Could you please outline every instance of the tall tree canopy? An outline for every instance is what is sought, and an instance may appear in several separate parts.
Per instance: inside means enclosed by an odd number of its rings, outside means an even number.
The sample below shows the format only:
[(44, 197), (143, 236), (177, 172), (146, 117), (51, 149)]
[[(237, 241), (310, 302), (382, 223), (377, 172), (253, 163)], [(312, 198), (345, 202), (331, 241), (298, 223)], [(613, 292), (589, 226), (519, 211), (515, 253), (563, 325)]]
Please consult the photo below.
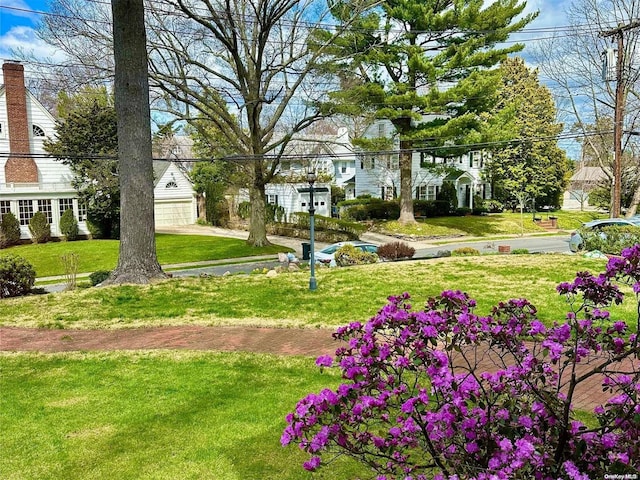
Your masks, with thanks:
[(117, 152), (117, 124), (113, 98), (104, 87), (84, 87), (79, 94), (70, 95), (65, 92), (59, 94), (58, 109), (59, 117), (56, 123), (56, 135), (54, 139), (47, 139), (44, 144), (45, 150), (70, 167), (74, 175), (72, 183), (87, 208), (88, 219), (97, 234), (107, 238), (119, 238), (120, 206), (120, 195), (118, 165), (115, 159)]
[(487, 125), (487, 132), (490, 139), (507, 143), (498, 143), (492, 150), (485, 172), (491, 180), (494, 187), (494, 196), (505, 203), (524, 196), (537, 205), (559, 206), (569, 168), (569, 164), (564, 151), (558, 147), (556, 137), (563, 129), (563, 125), (556, 122), (556, 110), (552, 95), (548, 89), (539, 83), (537, 71), (528, 69), (521, 58), (505, 59), (500, 68), (500, 81), (495, 100), (495, 106), (490, 113)]
[[(281, 156), (294, 136), (323, 116), (315, 107), (314, 99), (318, 99), (326, 89), (326, 84), (316, 80), (314, 66), (340, 34), (351, 26), (350, 17), (356, 18), (362, 9), (372, 4), (374, 0), (359, 0), (350, 4), (351, 10), (326, 38), (311, 45), (308, 40), (311, 30), (318, 24), (327, 25), (337, 23), (332, 19), (330, 7), (325, 0), (212, 0), (158, 0), (146, 4), (146, 18), (151, 80), (156, 108), (161, 108), (188, 122), (203, 116), (216, 125), (233, 147), (237, 158), (243, 158), (250, 167), (250, 193), (252, 209), (248, 242), (257, 246), (266, 244), (265, 211), (265, 185), (275, 176)], [(105, 10), (90, 0), (53, 0), (53, 9), (59, 16), (46, 17), (41, 33), (45, 40), (61, 49), (80, 64), (93, 66), (103, 76), (110, 45), (109, 24), (104, 22)]]
[[(365, 11), (358, 19), (357, 28), (352, 29), (333, 46), (333, 64), (325, 65), (326, 72), (337, 72), (342, 85), (324, 106), (327, 110), (348, 114), (353, 104), (374, 111), (377, 118), (390, 119), (400, 139), (401, 222), (413, 222), (411, 158), (415, 146), (442, 146), (477, 139), (480, 127), (479, 114), (490, 108), (491, 93), (495, 88), (494, 75), (490, 69), (509, 55), (522, 49), (520, 44), (497, 46), (531, 21), (536, 14), (522, 15), (526, 3), (515, 0), (502, 0), (489, 3), (475, 0), (450, 1), (428, 0), (387, 0)], [(345, 1), (335, 4), (334, 13), (338, 18), (351, 17), (352, 3)], [(316, 31), (316, 38), (324, 40), (329, 33)]]
[[(610, 185), (614, 182), (613, 124), (617, 83), (615, 79), (616, 65), (609, 65), (607, 80), (603, 79), (603, 53), (611, 49), (615, 60), (618, 35), (608, 36), (603, 35), (618, 27), (632, 27), (621, 32), (623, 39), (621, 87), (622, 121), (622, 150), (627, 155), (634, 155), (640, 149), (640, 137), (628, 133), (640, 129), (640, 92), (637, 87), (640, 80), (640, 72), (637, 61), (640, 50), (640, 29), (637, 24), (640, 17), (640, 2), (636, 0), (573, 0), (568, 6), (566, 11), (567, 25), (559, 34), (542, 42), (537, 55), (537, 60), (543, 74), (552, 80), (552, 86), (563, 121), (568, 125), (573, 125), (582, 136), (587, 155), (597, 162), (609, 179)], [(636, 190), (627, 212), (628, 216), (635, 213), (640, 202), (640, 169), (636, 169)], [(611, 188), (610, 207), (614, 205), (614, 189)]]

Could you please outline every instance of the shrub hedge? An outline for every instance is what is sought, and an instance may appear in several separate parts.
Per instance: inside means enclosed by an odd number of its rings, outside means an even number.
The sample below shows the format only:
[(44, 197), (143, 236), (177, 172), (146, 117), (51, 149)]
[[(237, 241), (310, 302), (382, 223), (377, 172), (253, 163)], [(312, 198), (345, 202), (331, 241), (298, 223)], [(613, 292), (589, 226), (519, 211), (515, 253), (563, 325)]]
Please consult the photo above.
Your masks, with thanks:
[(404, 258), (412, 258), (415, 254), (415, 249), (407, 244), (403, 242), (398, 241), (385, 244), (378, 247), (377, 253), (379, 257), (385, 260), (396, 260)]
[(611, 226), (606, 227), (599, 231), (583, 229), (580, 230), (584, 245), (584, 249), (590, 251), (597, 250), (603, 253), (615, 255), (619, 255), (623, 249), (640, 243), (640, 228), (631, 226)]
[(4, 248), (19, 243), (21, 234), (20, 229), (20, 225), (18, 220), (13, 213), (9, 212), (2, 215), (0, 222), (0, 248)]
[(73, 241), (77, 239), (79, 232), (78, 223), (71, 208), (65, 210), (60, 219), (60, 230), (66, 241)]
[(32, 242), (37, 244), (41, 243), (45, 243), (49, 241), (51, 237), (51, 231), (50, 226), (44, 213), (38, 210), (29, 221), (29, 228), (32, 238)]
[(27, 260), (22, 257), (14, 255), (0, 256), (0, 298), (15, 297), (28, 294), (31, 290), (35, 282), (36, 274), (32, 266)]

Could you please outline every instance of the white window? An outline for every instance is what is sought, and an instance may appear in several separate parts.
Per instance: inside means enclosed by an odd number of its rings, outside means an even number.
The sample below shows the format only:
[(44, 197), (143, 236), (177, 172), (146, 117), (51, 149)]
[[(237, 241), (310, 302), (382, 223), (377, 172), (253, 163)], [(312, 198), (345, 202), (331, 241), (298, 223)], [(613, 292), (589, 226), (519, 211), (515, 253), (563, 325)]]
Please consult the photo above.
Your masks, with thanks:
[(86, 204), (82, 201), (78, 201), (78, 221), (86, 221), (87, 219), (87, 208)]
[(342, 174), (346, 173), (347, 171), (347, 166), (346, 162), (343, 162), (340, 168)]
[(432, 201), (436, 199), (436, 187), (433, 185), (420, 185), (417, 189), (416, 195), (417, 199), (422, 200), (430, 200)]
[(62, 198), (58, 200), (60, 218), (64, 213), (65, 211), (69, 209), (73, 210), (73, 199), (69, 198)]
[(269, 194), (268, 196), (267, 194), (267, 203), (274, 205), (277, 205), (278, 203), (278, 195)]
[(30, 220), (33, 216), (34, 211), (33, 208), (33, 202), (30, 200), (19, 200), (18, 203), (19, 215), (20, 225), (24, 226), (28, 225)]
[(472, 152), (470, 152), (470, 166), (473, 168), (478, 168), (480, 167), (481, 153), (482, 152), (476, 151)]
[(1, 202), (0, 200), (0, 220), (1, 220), (3, 215), (7, 213), (10, 213), (10, 201), (6, 200), (2, 200)]
[(34, 124), (33, 123), (32, 128), (33, 137), (45, 137), (45, 133), (43, 129), (39, 126)]
[(48, 223), (50, 224), (53, 222), (52, 213), (52, 204), (51, 200), (38, 200), (37, 203), (38, 207), (38, 211), (40, 211), (45, 214)]

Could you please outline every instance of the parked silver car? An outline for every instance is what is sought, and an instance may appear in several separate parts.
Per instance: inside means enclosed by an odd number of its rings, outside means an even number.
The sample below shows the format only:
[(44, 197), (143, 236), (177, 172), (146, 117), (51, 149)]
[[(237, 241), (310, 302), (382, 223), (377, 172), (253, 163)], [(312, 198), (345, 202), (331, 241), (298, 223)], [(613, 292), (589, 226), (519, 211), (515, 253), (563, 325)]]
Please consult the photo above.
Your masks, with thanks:
[(346, 241), (332, 244), (319, 251), (314, 252), (314, 258), (316, 263), (320, 263), (332, 266), (336, 266), (335, 257), (335, 252), (342, 246), (349, 244), (365, 252), (376, 253), (378, 247), (375, 245), (367, 242), (359, 241)]
[(603, 228), (613, 226), (633, 226), (640, 227), (640, 216), (636, 216), (629, 218), (614, 218), (595, 220), (584, 223), (580, 229), (572, 232), (569, 242), (569, 247), (572, 252), (578, 252), (584, 248), (584, 242), (580, 231), (584, 230), (601, 231)]

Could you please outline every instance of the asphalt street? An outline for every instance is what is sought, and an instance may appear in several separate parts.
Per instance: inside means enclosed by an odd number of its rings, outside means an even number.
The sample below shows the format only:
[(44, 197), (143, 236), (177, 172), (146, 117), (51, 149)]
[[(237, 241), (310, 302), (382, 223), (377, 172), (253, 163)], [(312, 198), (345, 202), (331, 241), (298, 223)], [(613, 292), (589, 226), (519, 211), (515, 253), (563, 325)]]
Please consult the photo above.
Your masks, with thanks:
[[(406, 241), (416, 249), (415, 259), (425, 259), (437, 256), (440, 251), (447, 250), (451, 251), (464, 247), (472, 247), (485, 254), (498, 252), (498, 247), (508, 245), (512, 250), (525, 248), (532, 253), (549, 252), (570, 253), (568, 243), (569, 238), (567, 234), (548, 236), (541, 235), (525, 237), (513, 237), (505, 239), (487, 239), (476, 241), (451, 241), (438, 245), (425, 241)], [(272, 269), (280, 264), (274, 254), (273, 260), (263, 258), (243, 263), (227, 263), (197, 267), (173, 268), (169, 271), (173, 277), (188, 277), (208, 275), (213, 276), (219, 276), (227, 274), (250, 274), (255, 270)], [(296, 249), (299, 258), (302, 241), (298, 239), (285, 239), (281, 237), (273, 239), (274, 243), (283, 244)], [(362, 239), (378, 245), (395, 239), (378, 235), (371, 235), (367, 237), (366, 233)], [(65, 284), (60, 283), (41, 286), (48, 292), (58, 292), (65, 289)], [(319, 243), (316, 247), (316, 251), (322, 248), (325, 244)]]

